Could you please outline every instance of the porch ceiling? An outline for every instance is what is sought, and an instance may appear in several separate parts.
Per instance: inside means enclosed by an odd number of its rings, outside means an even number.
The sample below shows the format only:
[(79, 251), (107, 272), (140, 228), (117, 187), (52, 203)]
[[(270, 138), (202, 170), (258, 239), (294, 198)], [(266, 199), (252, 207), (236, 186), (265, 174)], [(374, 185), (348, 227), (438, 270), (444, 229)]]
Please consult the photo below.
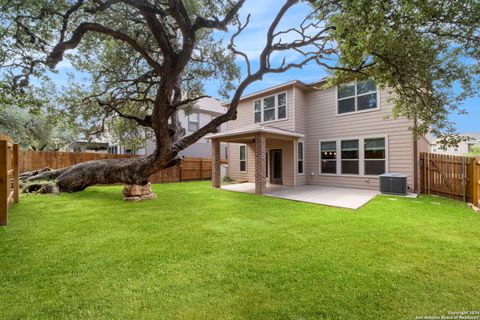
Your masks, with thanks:
[(222, 142), (245, 143), (252, 143), (254, 139), (257, 134), (261, 133), (267, 138), (273, 138), (283, 140), (294, 140), (300, 138), (304, 138), (304, 135), (299, 133), (282, 129), (270, 127), (262, 126), (263, 127), (258, 127), (241, 129), (239, 130), (233, 130), (222, 133), (215, 134), (206, 136), (207, 139), (217, 140)]

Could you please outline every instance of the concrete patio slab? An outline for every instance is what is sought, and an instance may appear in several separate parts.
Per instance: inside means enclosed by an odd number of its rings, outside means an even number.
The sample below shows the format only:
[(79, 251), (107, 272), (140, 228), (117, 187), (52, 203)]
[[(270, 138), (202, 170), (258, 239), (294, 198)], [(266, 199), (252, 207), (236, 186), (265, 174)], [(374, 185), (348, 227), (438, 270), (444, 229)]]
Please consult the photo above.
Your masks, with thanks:
[[(298, 201), (313, 203), (344, 208), (357, 209), (364, 205), (376, 196), (379, 192), (375, 190), (371, 190), (348, 188), (331, 187), (327, 186), (305, 185), (297, 186), (293, 187), (269, 184), (267, 186), (267, 192), (263, 195), (267, 196)], [(225, 185), (221, 187), (224, 190), (247, 193), (255, 193), (255, 183), (241, 183), (237, 184)]]

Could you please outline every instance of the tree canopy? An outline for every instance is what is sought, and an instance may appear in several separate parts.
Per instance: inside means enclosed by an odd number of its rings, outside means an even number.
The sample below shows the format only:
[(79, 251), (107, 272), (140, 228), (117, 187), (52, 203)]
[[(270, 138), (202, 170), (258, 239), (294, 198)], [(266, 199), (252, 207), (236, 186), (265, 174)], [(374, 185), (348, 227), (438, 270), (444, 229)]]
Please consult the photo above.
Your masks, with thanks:
[(379, 1), (359, 0), (357, 1), (340, 1), (332, 5), (332, 15), (328, 22), (336, 28), (332, 35), (337, 43), (335, 49), (338, 59), (334, 65), (335, 81), (342, 81), (353, 76), (373, 77), (384, 87), (391, 89), (395, 95), (395, 106), (392, 116), (403, 116), (411, 119), (418, 118), (417, 133), (424, 134), (430, 132), (439, 137), (442, 144), (456, 144), (460, 139), (455, 134), (455, 127), (448, 119), (449, 112), (464, 112), (460, 107), (465, 98), (479, 94), (480, 55), (480, 2), (476, 0), (435, 1), (419, 0)]
[[(402, 0), (390, 1), (350, 0), (285, 0), (272, 7), (272, 20), (261, 37), (266, 41), (258, 53), (258, 63), (252, 63), (244, 48), (238, 46), (236, 39), (249, 25), (250, 15), (239, 14), (247, 0), (1, 0), (0, 22), (0, 96), (4, 105), (29, 105), (35, 102), (35, 84), (47, 81), (49, 74), (67, 57), (76, 69), (87, 75), (87, 81), (69, 83), (58, 100), (66, 116), (95, 131), (102, 130), (108, 121), (118, 117), (152, 131), (155, 137), (156, 150), (150, 157), (118, 166), (114, 181), (144, 182), (148, 175), (178, 162), (178, 153), (207, 134), (215, 132), (221, 123), (236, 119), (239, 100), (247, 87), (270, 73), (278, 73), (316, 63), (332, 73), (327, 86), (350, 80), (373, 77), (383, 87), (393, 91), (395, 104), (392, 116), (402, 116), (415, 120), (414, 132), (422, 134), (430, 131), (450, 145), (457, 142), (452, 125), (448, 120), (448, 113), (457, 110), (462, 100), (476, 93), (478, 87), (480, 35), (480, 3), (476, 0)], [(219, 82), (218, 95), (231, 98), (229, 110), (187, 136), (179, 121), (179, 110), (193, 105), (204, 93), (204, 82), (214, 78)], [(300, 23), (282, 28), (291, 9), (303, 2), (310, 8)], [(241, 73), (237, 59), (242, 59), (245, 72)], [(277, 63), (273, 56), (285, 57)], [(90, 180), (107, 181), (105, 177)], [(127, 170), (128, 174), (120, 174), (120, 170)]]
[[(1, 93), (4, 105), (18, 104), (22, 99), (32, 103), (32, 93), (28, 90), (31, 76), (43, 80), (47, 75), (46, 70), (53, 69), (67, 54), (75, 69), (88, 74), (88, 83), (73, 83), (64, 93), (70, 115), (90, 120), (87, 125), (95, 132), (102, 129), (106, 119), (113, 116), (127, 119), (141, 125), (148, 125), (158, 86), (162, 80), (161, 69), (167, 64), (176, 64), (181, 75), (177, 85), (185, 103), (192, 103), (203, 94), (203, 83), (210, 79), (221, 79), (217, 94), (226, 98), (231, 94), (240, 75), (234, 56), (247, 57), (234, 43), (224, 43), (215, 34), (226, 31), (228, 27), (240, 27), (231, 40), (247, 26), (248, 21), (242, 21), (237, 14), (244, 2), (190, 0), (186, 1), (20, 1), (2, 0), (2, 43), (0, 53), (2, 69)], [(450, 143), (454, 129), (448, 118), (448, 112), (463, 112), (458, 108), (462, 101), (478, 92), (480, 3), (475, 0), (433, 1), (417, 0), (385, 1), (356, 0), (324, 1), (309, 1), (313, 9), (302, 24), (291, 29), (271, 34), (273, 51), (297, 51), (303, 53), (297, 66), (305, 65), (304, 60), (313, 60), (332, 72), (330, 84), (361, 77), (374, 77), (382, 86), (390, 88), (396, 95), (393, 115), (419, 119), (417, 132), (424, 134), (430, 130)], [(190, 54), (172, 59), (170, 53), (183, 51), (191, 40)], [(296, 36), (296, 42), (282, 43), (281, 37)], [(286, 11), (300, 1), (284, 1)], [(195, 39), (188, 38), (195, 32)], [(251, 66), (247, 58), (247, 69)]]

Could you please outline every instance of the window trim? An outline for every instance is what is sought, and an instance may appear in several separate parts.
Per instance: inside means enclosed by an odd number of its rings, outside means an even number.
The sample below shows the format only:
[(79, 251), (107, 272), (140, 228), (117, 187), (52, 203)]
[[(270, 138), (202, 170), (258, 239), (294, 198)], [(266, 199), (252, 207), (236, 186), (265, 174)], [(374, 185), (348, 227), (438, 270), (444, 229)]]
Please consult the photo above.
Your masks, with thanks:
[(351, 99), (353, 97), (342, 98), (338, 99), (338, 93), (339, 85), (335, 86), (335, 113), (337, 117), (363, 113), (377, 111), (381, 109), (380, 96), (380, 88), (379, 90), (377, 82), (376, 84), (377, 88), (376, 90), (377, 106), (378, 107), (369, 109), (361, 110), (356, 110), (358, 109), (357, 102), (357, 97), (371, 94), (374, 92), (369, 93), (365, 93), (358, 95), (357, 94), (357, 80), (349, 82), (348, 82), (341, 85), (354, 83), (355, 85), (355, 95), (353, 96), (355, 104), (355, 111), (340, 113), (338, 111), (339, 104), (339, 100)]
[[(388, 134), (372, 134), (368, 135), (352, 137), (347, 137), (324, 139), (319, 140), (318, 145), (318, 176), (329, 176), (350, 177), (369, 178), (373, 178), (378, 179), (380, 175), (369, 175), (365, 174), (365, 157), (364, 153), (365, 149), (364, 147), (365, 139), (376, 138), (385, 138), (385, 172), (388, 173), (389, 171), (389, 138)], [(359, 140), (359, 174), (341, 174), (341, 140), (355, 140), (357, 139)], [(337, 167), (337, 173), (321, 173), (321, 144), (323, 142), (328, 142), (330, 141), (336, 141), (336, 145), (337, 155), (336, 163)]]
[[(297, 141), (296, 151), (297, 163), (297, 175), (301, 176), (305, 175), (305, 144), (303, 140), (299, 141)], [(298, 150), (299, 144), (302, 144), (302, 159), (300, 160), (298, 156)], [(299, 170), (299, 166), (298, 165), (301, 160), (302, 162), (302, 170), (303, 170), (300, 174)]]
[[(332, 176), (337, 176), (338, 174), (338, 166), (339, 168), (338, 159), (338, 139), (326, 139), (324, 140), (319, 140), (319, 148), (318, 152), (319, 158), (319, 175)], [(336, 158), (334, 159), (329, 159), (326, 161), (331, 161), (331, 162), (335, 161), (336, 165), (336, 173), (323, 173), (322, 170), (322, 166), (321, 147), (321, 143), (324, 142), (332, 142), (335, 141), (336, 151), (335, 149), (336, 154)]]
[[(340, 171), (338, 171), (339, 168), (337, 167), (337, 171), (340, 175), (345, 176), (345, 175), (350, 176), (359, 176), (361, 171), (361, 162), (362, 160), (360, 152), (364, 152), (363, 148), (361, 148), (360, 144), (364, 143), (364, 138), (362, 138), (346, 139), (343, 138), (339, 140), (340, 144), (340, 152), (337, 152), (337, 155), (339, 155), (340, 165)], [(354, 159), (343, 159), (342, 156), (342, 142), (344, 141), (358, 141), (358, 148), (357, 150), (358, 154), (358, 158)], [(345, 161), (354, 161), (358, 162), (358, 174), (354, 173), (342, 173), (342, 168), (343, 170), (342, 162)], [(337, 149), (338, 151), (338, 146)]]
[[(188, 115), (187, 118), (188, 124), (187, 122), (188, 132), (195, 132), (199, 130), (200, 128), (200, 112), (196, 111), (197, 112), (193, 112)], [(193, 131), (190, 130), (190, 122), (195, 123), (199, 126), (198, 127), (197, 130)], [(190, 117), (194, 114), (197, 114), (198, 116), (197, 120), (195, 121), (191, 121)]]
[[(364, 137), (363, 140), (363, 161), (364, 171), (365, 169), (365, 165), (367, 161), (385, 161), (385, 171), (387, 171), (387, 166), (386, 168), (388, 156), (387, 153), (387, 139), (384, 137)], [(366, 159), (365, 156), (365, 140), (370, 139), (380, 139), (383, 138), (384, 140), (384, 158)], [(376, 176), (374, 175), (370, 175), (365, 173), (364, 175), (367, 176)]]
[[(288, 103), (288, 91), (284, 91), (276, 93), (270, 95), (264, 96), (260, 98), (256, 99), (253, 100), (252, 104), (253, 124), (257, 125), (261, 124), (279, 122), (288, 120), (289, 117), (288, 112), (289, 108)], [(266, 98), (273, 97), (271, 96), (275, 97), (275, 104), (274, 108), (275, 120), (264, 121), (264, 107), (263, 100)], [(285, 94), (285, 101), (286, 117), (281, 119), (278, 119), (278, 95), (282, 95), (280, 94)], [(261, 117), (261, 121), (259, 122), (255, 122), (255, 102), (257, 101), (261, 101), (261, 111), (260, 109)]]
[[(239, 172), (240, 172), (244, 173), (248, 171), (248, 152), (247, 145), (245, 144), (240, 144), (239, 147)], [(241, 160), (241, 147), (245, 147), (245, 160)], [(245, 170), (242, 171), (241, 168), (241, 162), (244, 161), (245, 161)]]

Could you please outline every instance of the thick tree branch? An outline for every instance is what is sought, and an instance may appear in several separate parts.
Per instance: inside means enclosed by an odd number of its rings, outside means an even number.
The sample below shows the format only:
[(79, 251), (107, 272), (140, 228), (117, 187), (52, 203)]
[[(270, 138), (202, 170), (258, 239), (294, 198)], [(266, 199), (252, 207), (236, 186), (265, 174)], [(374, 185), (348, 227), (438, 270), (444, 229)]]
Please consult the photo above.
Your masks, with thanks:
[(245, 2), (245, 0), (241, 0), (232, 6), (229, 12), (225, 16), (221, 21), (218, 17), (214, 17), (214, 19), (208, 19), (201, 17), (197, 17), (197, 18), (192, 28), (192, 31), (195, 32), (203, 28), (214, 29), (226, 31), (228, 26), (236, 16), (238, 12)]
[(267, 42), (260, 55), (260, 65), (258, 69), (255, 73), (247, 75), (237, 88), (230, 103), (228, 111), (224, 114), (215, 118), (195, 132), (190, 135), (185, 137), (176, 143), (172, 148), (174, 153), (184, 149), (185, 148), (194, 143), (207, 134), (217, 132), (220, 125), (225, 122), (236, 119), (238, 103), (246, 87), (252, 83), (261, 79), (266, 73), (273, 72), (282, 72), (294, 67), (301, 67), (309, 61), (313, 60), (315, 56), (309, 57), (302, 62), (289, 64), (281, 67), (283, 71), (277, 68), (269, 68), (269, 58), (274, 49), (273, 48), (273, 43), (275, 36), (275, 31), (286, 12), (300, 0), (287, 0), (276, 15), (268, 30), (267, 37)]
[(150, 66), (160, 73), (162, 72), (162, 66), (152, 58), (150, 56), (147, 51), (138, 44), (134, 39), (123, 33), (106, 27), (98, 23), (84, 22), (79, 25), (72, 34), (69, 40), (58, 43), (52, 50), (46, 60), (46, 64), (51, 68), (54, 68), (63, 58), (65, 51), (76, 48), (79, 44), (86, 33), (90, 31), (100, 33), (122, 41), (127, 43), (145, 59)]

